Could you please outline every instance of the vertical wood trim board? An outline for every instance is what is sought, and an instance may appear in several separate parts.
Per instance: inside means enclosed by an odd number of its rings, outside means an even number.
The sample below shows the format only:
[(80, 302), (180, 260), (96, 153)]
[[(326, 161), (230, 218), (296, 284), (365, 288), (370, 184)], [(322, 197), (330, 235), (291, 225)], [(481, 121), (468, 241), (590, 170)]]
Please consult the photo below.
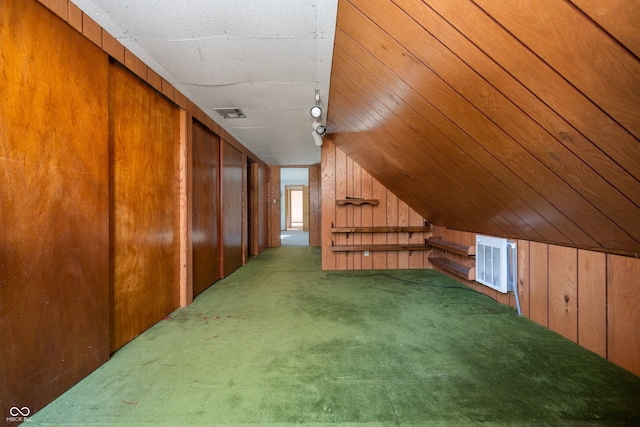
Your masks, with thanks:
[(188, 196), (191, 192), (192, 187), (190, 177), (192, 169), (190, 166), (192, 151), (191, 140), (189, 137), (191, 131), (188, 121), (188, 115), (186, 110), (180, 109), (180, 133), (179, 166), (178, 195), (179, 227), (179, 242), (180, 247), (179, 254), (180, 259), (179, 264), (180, 307), (188, 306), (193, 301), (193, 276), (188, 273), (192, 271), (192, 265), (190, 265), (192, 260), (192, 219), (189, 213), (193, 210)]
[(521, 311), (523, 316), (530, 318), (530, 242), (526, 240), (517, 240), (517, 252), (518, 262), (517, 266), (518, 272), (518, 292)]
[(269, 237), (269, 247), (281, 247), (281, 193), (280, 184), (281, 180), (280, 175), (280, 166), (271, 166), (269, 169), (269, 197), (268, 206), (270, 230)]
[(250, 161), (247, 165), (248, 169), (247, 190), (248, 206), (249, 204), (248, 221), (249, 219), (247, 234), (248, 232), (248, 256), (254, 256), (259, 254), (260, 236), (259, 232), (260, 228), (260, 214), (261, 208), (260, 203), (261, 199), (259, 195), (260, 185), (260, 171), (259, 164)]
[(269, 232), (270, 228), (269, 223), (269, 208), (270, 204), (269, 197), (269, 181), (268, 183), (269, 172), (268, 167), (260, 161), (258, 169), (258, 175), (259, 211), (258, 234), (259, 236), (258, 253), (260, 253), (268, 247), (269, 243)]
[(321, 239), (320, 235), (321, 225), (321, 169), (319, 164), (309, 166), (309, 245), (317, 247), (321, 246)]
[(241, 158), (242, 178), (241, 183), (242, 189), (241, 193), (242, 203), (242, 237), (241, 246), (242, 258), (241, 265), (245, 265), (247, 263), (249, 256), (249, 224), (250, 220), (249, 215), (249, 193), (248, 182), (249, 178), (248, 173), (248, 158), (245, 152), (239, 150), (241, 153)]

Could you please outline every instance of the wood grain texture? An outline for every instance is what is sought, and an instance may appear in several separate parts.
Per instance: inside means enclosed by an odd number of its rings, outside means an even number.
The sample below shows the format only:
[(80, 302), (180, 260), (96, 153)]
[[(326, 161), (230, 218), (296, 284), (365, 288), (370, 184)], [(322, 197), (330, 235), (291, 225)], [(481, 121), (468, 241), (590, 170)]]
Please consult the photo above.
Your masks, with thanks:
[[(524, 48), (520, 41), (498, 25), (480, 9), (470, 2), (445, 2), (434, 0), (426, 0), (434, 9), (472, 41), (477, 46), (537, 96), (541, 101), (559, 114), (592, 143), (618, 163), (636, 179), (640, 178), (640, 150), (637, 146), (637, 140), (583, 94), (574, 87), (566, 84), (562, 76), (528, 49)], [(579, 134), (562, 128), (564, 137), (572, 141), (579, 141)], [(599, 7), (607, 7), (615, 1), (598, 1)], [(623, 191), (626, 193), (638, 184), (631, 184)], [(530, 71), (536, 69), (535, 74)]]
[(178, 109), (147, 85), (117, 63), (111, 63), (109, 70), (110, 131), (111, 239), (111, 327), (110, 348), (113, 352), (162, 319), (179, 306), (179, 199), (178, 195), (179, 173), (180, 126)]
[[(346, 160), (345, 179), (346, 189), (346, 198), (359, 198), (359, 195), (355, 195), (357, 190), (355, 185), (354, 174), (354, 163), (352, 157), (347, 157)], [(355, 224), (354, 208), (357, 207), (352, 204), (346, 204), (342, 210), (345, 214), (345, 221), (344, 225), (348, 227), (356, 225)], [(346, 270), (353, 270), (357, 258), (361, 258), (361, 253), (347, 253), (346, 266)], [(350, 235), (346, 235), (348, 245), (356, 245), (356, 240), (354, 235), (352, 239)], [(358, 262), (358, 267), (360, 266), (360, 262)]]
[(190, 213), (194, 210), (191, 196), (193, 190), (192, 169), (193, 157), (192, 132), (193, 125), (192, 120), (187, 110), (179, 110), (180, 122), (179, 167), (178, 192), (179, 240), (179, 268), (180, 308), (193, 303), (193, 293), (193, 217)]
[[(562, 210), (565, 215), (573, 213), (573, 220), (583, 231), (588, 230), (603, 246), (612, 246), (628, 240), (629, 248), (638, 243), (627, 235), (640, 236), (640, 226), (632, 219), (638, 207), (633, 204), (574, 155), (528, 114), (517, 108), (514, 103), (477, 73), (484, 67), (502, 71), (485, 56), (474, 48), (475, 55), (470, 59), (475, 69), (442, 45), (439, 40), (424, 31), (423, 27), (414, 21), (416, 13), (411, 17), (399, 10), (391, 8), (384, 10), (372, 6), (371, 2), (353, 0), (354, 5), (388, 33), (391, 40), (379, 37), (382, 43), (391, 43), (395, 41), (414, 56), (402, 74), (409, 74), (414, 69), (422, 69), (421, 84), (430, 88), (430, 101), (451, 118), (456, 117), (456, 112), (463, 109), (468, 119), (458, 124), (481, 145), (500, 159), (520, 176), (525, 178), (539, 193), (542, 188), (554, 188), (554, 192), (547, 194), (547, 198)], [(520, 91), (506, 87), (510, 76), (506, 75), (495, 79), (496, 83), (516, 96)], [(580, 214), (585, 209), (591, 209), (588, 215)], [(452, 66), (457, 73), (448, 73)], [(369, 44), (376, 40), (369, 36)], [(588, 203), (598, 207), (595, 211)], [(569, 206), (580, 208), (569, 210)], [(629, 208), (632, 214), (625, 214)]]
[(335, 156), (336, 146), (326, 137), (321, 149), (321, 186), (322, 190), (321, 213), (321, 230), (322, 258), (322, 270), (335, 270), (336, 266), (336, 259), (330, 248), (333, 242), (333, 237), (330, 230), (332, 226), (336, 224), (335, 210), (334, 206), (336, 197), (335, 190)]
[[(352, 187), (353, 197), (362, 198), (362, 170), (359, 164), (353, 162), (352, 170)], [(352, 210), (353, 226), (358, 227), (362, 226), (362, 210), (360, 206), (356, 206), (354, 205)], [(354, 253), (353, 266), (353, 270), (361, 270), (364, 256), (363, 253)], [(358, 233), (353, 235), (353, 245), (362, 245), (362, 235)]]
[(321, 169), (319, 164), (309, 166), (309, 245), (312, 246), (317, 247), (321, 246), (321, 239), (320, 235), (321, 225)]
[[(379, 204), (376, 209), (372, 209), (372, 220), (371, 225), (375, 224), (386, 225), (387, 195), (386, 187), (377, 180), (372, 177), (373, 183), (373, 198), (379, 200)], [(375, 252), (371, 254), (372, 260), (372, 267), (378, 269), (386, 268), (387, 265), (386, 260), (386, 253), (380, 252)], [(376, 233), (372, 235), (371, 242), (374, 244), (383, 244), (387, 243), (387, 234)]]
[[(361, 195), (363, 199), (373, 199), (373, 185), (374, 185), (372, 176), (365, 170), (361, 167)], [(361, 208), (361, 225), (365, 227), (373, 227), (373, 212), (374, 206), (368, 205), (363, 205)], [(362, 257), (362, 269), (373, 269), (373, 257), (371, 255)], [(368, 233), (364, 233), (360, 235), (361, 243), (366, 245), (371, 244), (373, 239), (372, 234)]]
[(548, 269), (549, 321), (548, 328), (577, 343), (578, 324), (577, 271), (577, 250), (573, 248), (563, 247), (555, 245), (550, 245), (548, 253), (549, 261)]
[(0, 98), (0, 273), (0, 334), (3, 343), (0, 352), (0, 411), (3, 425), (11, 407), (27, 405), (33, 414), (107, 360), (109, 356), (109, 227), (108, 156), (108, 57), (73, 29), (34, 1), (7, 0), (0, 2), (0, 39), (2, 91)]
[[(389, 70), (378, 63), (374, 57), (363, 51), (359, 45), (338, 31), (336, 37), (339, 48), (349, 49), (344, 52), (362, 64), (361, 74), (341, 85), (340, 74), (333, 80), (333, 85), (340, 88), (332, 104), (340, 119), (347, 114), (352, 114), (352, 107), (342, 110), (342, 93), (348, 93), (357, 87), (369, 91), (376, 86), (376, 80), (382, 79), (390, 85), (403, 88), (394, 90), (399, 94), (414, 92), (410, 102), (422, 111), (423, 117), (417, 117), (407, 124), (413, 127), (419, 125), (421, 133), (431, 137), (427, 139), (412, 131), (403, 136), (404, 142), (418, 139), (420, 147), (428, 147), (433, 143), (434, 149), (421, 154), (406, 152), (401, 161), (400, 175), (392, 173), (400, 167), (400, 163), (390, 157), (388, 153), (398, 153), (412, 147), (406, 144), (399, 150), (398, 145), (386, 147), (389, 141), (394, 141), (399, 135), (388, 134), (381, 138), (373, 137), (355, 141), (348, 132), (344, 134), (339, 133), (335, 136), (347, 150), (356, 143), (363, 148), (357, 151), (357, 159), (365, 164), (380, 164), (386, 166), (375, 168), (376, 178), (389, 185), (405, 188), (413, 194), (429, 194), (430, 203), (425, 205), (422, 199), (403, 195), (407, 200), (411, 199), (414, 207), (427, 207), (428, 216), (432, 222), (444, 221), (463, 227), (485, 227), (493, 221), (482, 206), (475, 209), (472, 218), (459, 216), (467, 207), (484, 195), (484, 205), (494, 196), (485, 192), (498, 192), (506, 203), (501, 212), (509, 217), (508, 222), (518, 224), (521, 231), (532, 233), (531, 237), (540, 237), (539, 230), (554, 239), (567, 239), (554, 227), (539, 227), (546, 220), (534, 219), (531, 209), (515, 216), (509, 211), (516, 208), (524, 209), (523, 200), (536, 203), (543, 213), (550, 207), (514, 173), (508, 170), (485, 149), (479, 146), (439, 111), (421, 97), (420, 93), (398, 81), (397, 76), (389, 74)], [(419, 179), (433, 169), (434, 174), (429, 174), (426, 181), (407, 180), (398, 182), (399, 177), (410, 176), (407, 170), (420, 169), (420, 174), (414, 174)], [(341, 51), (336, 49), (334, 60), (337, 67), (341, 65)], [(350, 103), (359, 98), (356, 91), (343, 99)], [(455, 191), (444, 193), (440, 189), (448, 187), (455, 182)], [(407, 103), (402, 116), (412, 117), (412, 112)], [(369, 79), (364, 70), (376, 71), (375, 79)], [(539, 225), (536, 231), (526, 223), (534, 220)], [(433, 211), (434, 206), (447, 206), (446, 210)], [(357, 125), (347, 123), (344, 129), (348, 131)], [(360, 36), (365, 39), (369, 37), (367, 33)], [(424, 169), (423, 164), (429, 164), (430, 168)], [(440, 129), (433, 129), (432, 122)], [(513, 189), (504, 188), (505, 183)], [(448, 176), (455, 180), (442, 179)], [(384, 116), (392, 114), (390, 109)], [(390, 174), (389, 178), (381, 173)], [(378, 152), (371, 148), (380, 148)], [(397, 71), (402, 72), (401, 65)]]
[(620, 0), (601, 1), (597, 0), (570, 0), (592, 19), (600, 25), (618, 41), (638, 57), (640, 57), (640, 3), (634, 1)]
[(525, 240), (517, 240), (518, 262), (517, 266), (518, 276), (518, 285), (520, 308), (523, 316), (530, 318), (530, 242)]
[[(409, 207), (403, 200), (398, 200), (398, 225), (403, 226), (409, 226)], [(398, 252), (398, 267), (405, 269), (409, 268), (409, 252)], [(408, 244), (409, 240), (408, 233), (404, 232), (398, 234), (398, 244)]]
[[(425, 219), (376, 180), (345, 152), (328, 141), (323, 146), (323, 220), (323, 239), (323, 269), (351, 270), (399, 268), (425, 268), (430, 262), (421, 252), (425, 249), (409, 250), (409, 245), (424, 244), (424, 240), (430, 236), (430, 228), (424, 229)], [(336, 205), (335, 200), (349, 200), (345, 197), (364, 197), (377, 200), (378, 204), (344, 205)], [(416, 226), (411, 230), (403, 228), (415, 223)], [(392, 245), (408, 245), (403, 250)], [(366, 248), (372, 252), (367, 255), (363, 254)], [(380, 247), (390, 247), (388, 251), (381, 250)], [(349, 232), (345, 230), (357, 230)]]
[(607, 293), (607, 304), (608, 332), (607, 337), (608, 359), (637, 375), (640, 375), (640, 288), (639, 284), (640, 270), (640, 260), (636, 258), (607, 255), (607, 278), (608, 282)]
[(268, 247), (269, 237), (269, 231), (270, 229), (268, 219), (269, 218), (268, 213), (270, 207), (268, 178), (269, 176), (267, 164), (259, 161), (258, 180), (259, 206), (259, 220), (258, 224), (259, 228), (258, 235), (259, 233), (259, 239), (258, 250), (260, 253)]
[(269, 247), (279, 247), (281, 244), (281, 209), (280, 166), (271, 166), (269, 169), (269, 198), (268, 203), (269, 207), (268, 211), (269, 221)]
[[(398, 204), (399, 202), (398, 197), (387, 188), (386, 191), (386, 224), (387, 226), (399, 223), (398, 210)], [(387, 252), (386, 269), (395, 269), (399, 268), (398, 257), (398, 253), (394, 251)], [(399, 244), (400, 241), (398, 233), (387, 233), (387, 244)]]
[[(426, 43), (421, 49), (429, 50), (429, 54), (420, 56), (434, 72), (454, 65), (459, 71), (457, 79), (450, 79), (442, 73), (438, 73), (497, 125), (550, 170), (588, 201), (599, 208), (612, 222), (606, 229), (620, 227), (623, 232), (635, 236), (640, 235), (640, 225), (632, 219), (639, 214), (637, 206), (615, 187), (625, 188), (625, 194), (640, 195), (640, 187), (628, 173), (610, 160), (600, 149), (589, 141), (553, 110), (539, 101), (535, 94), (528, 90), (435, 13), (421, 6), (415, 6), (415, 0), (403, 0), (399, 4), (413, 4), (404, 8), (433, 34), (433, 44)], [(441, 42), (454, 49), (455, 53), (443, 48)], [(411, 51), (417, 52), (421, 48), (417, 47)], [(440, 55), (434, 55), (434, 51), (438, 51)], [(465, 68), (467, 73), (462, 79)], [(475, 77), (476, 73), (484, 78)], [(504, 94), (511, 94), (508, 99)]]
[(582, 250), (578, 250), (578, 270), (577, 274), (578, 280), (578, 343), (584, 347), (603, 357), (607, 358), (607, 269), (606, 254)]
[(249, 236), (250, 222), (251, 220), (249, 202), (250, 202), (248, 180), (249, 175), (248, 160), (247, 154), (241, 149), (241, 160), (242, 174), (241, 178), (242, 210), (241, 216), (242, 220), (241, 228), (242, 232), (242, 237), (241, 248), (242, 254), (241, 261), (241, 265), (245, 265), (248, 261), (250, 255), (249, 252)]
[(246, 232), (248, 237), (247, 240), (247, 246), (248, 256), (254, 256), (259, 254), (259, 225), (260, 219), (259, 174), (259, 165), (255, 162), (249, 161), (247, 164), (247, 197), (248, 215), (247, 228)]
[(529, 249), (529, 311), (529, 317), (534, 321), (548, 328), (549, 325), (548, 321), (549, 301), (548, 274), (549, 265), (548, 254), (548, 249), (549, 245), (531, 241)]
[(193, 290), (194, 296), (199, 294), (216, 281), (221, 278), (220, 263), (219, 233), (218, 224), (220, 215), (219, 194), (219, 160), (220, 138), (205, 127), (200, 122), (193, 120), (193, 164), (192, 168), (193, 184), (192, 196), (193, 204), (192, 212), (193, 222)]
[[(632, 254), (640, 249), (640, 227), (635, 219), (640, 213), (640, 145), (633, 127), (638, 115), (633, 106), (640, 95), (636, 57), (592, 18), (566, 2), (507, 2), (505, 10), (493, 2), (462, 0), (456, 2), (405, 0), (373, 3), (362, 0), (340, 1), (339, 5), (330, 97), (332, 101), (330, 117), (334, 142), (375, 178), (431, 223), (493, 235)], [(538, 14), (533, 21), (545, 32), (526, 28), (527, 16)], [(616, 9), (616, 1), (606, 0), (597, 9)], [(565, 17), (581, 31), (566, 32)], [(595, 81), (610, 89), (596, 94)], [(588, 57), (591, 65), (583, 68), (575, 66)], [(583, 29), (587, 37), (578, 44)], [(614, 66), (614, 73), (605, 72), (608, 66)], [(557, 47), (554, 38), (562, 39)]]
[[(348, 196), (347, 179), (347, 157), (345, 153), (338, 148), (335, 152), (335, 193), (336, 199), (344, 199)], [(335, 219), (335, 226), (347, 226), (347, 205), (342, 206), (336, 206)], [(336, 254), (336, 270), (346, 270), (350, 254), (347, 252)], [(343, 235), (335, 236), (336, 245), (342, 246), (350, 244), (346, 236)]]
[[(557, 2), (550, 0), (512, 0), (498, 4), (487, 0), (474, 0), (480, 7), (495, 19), (523, 43), (529, 47), (546, 62), (637, 138), (640, 137), (640, 112), (637, 107), (640, 103), (640, 63), (608, 35), (567, 2)], [(569, 27), (573, 31), (565, 31)]]
[(243, 202), (244, 198), (243, 177), (244, 169), (242, 159), (242, 152), (226, 141), (221, 141), (222, 149), (222, 182), (221, 201), (223, 217), (222, 222), (222, 229), (223, 273), (225, 277), (243, 265)]

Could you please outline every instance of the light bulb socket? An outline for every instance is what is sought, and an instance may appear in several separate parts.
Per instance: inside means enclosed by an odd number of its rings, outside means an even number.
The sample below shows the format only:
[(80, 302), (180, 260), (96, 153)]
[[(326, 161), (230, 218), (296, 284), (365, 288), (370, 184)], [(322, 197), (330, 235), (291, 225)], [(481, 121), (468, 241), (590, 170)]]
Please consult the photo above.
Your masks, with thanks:
[(312, 124), (312, 128), (314, 132), (321, 136), (325, 134), (327, 129), (325, 125), (320, 121), (316, 120), (314, 120)]

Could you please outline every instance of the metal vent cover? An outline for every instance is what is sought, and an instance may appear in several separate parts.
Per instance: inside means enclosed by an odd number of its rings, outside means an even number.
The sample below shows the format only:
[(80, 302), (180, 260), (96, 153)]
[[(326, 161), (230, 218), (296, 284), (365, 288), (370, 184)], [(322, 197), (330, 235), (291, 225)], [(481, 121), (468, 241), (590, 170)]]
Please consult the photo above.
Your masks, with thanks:
[(229, 119), (246, 118), (246, 116), (240, 108), (216, 108), (215, 111), (224, 119)]

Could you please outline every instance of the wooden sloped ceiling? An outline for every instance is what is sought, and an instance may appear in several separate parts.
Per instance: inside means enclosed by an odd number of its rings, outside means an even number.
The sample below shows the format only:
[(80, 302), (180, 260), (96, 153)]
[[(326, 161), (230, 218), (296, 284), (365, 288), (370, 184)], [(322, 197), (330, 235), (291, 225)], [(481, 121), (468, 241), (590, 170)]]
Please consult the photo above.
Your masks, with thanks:
[(384, 0), (339, 0), (328, 118), (330, 140), (432, 223), (455, 229), (631, 254), (640, 252), (640, 30), (640, 3), (621, 0)]

